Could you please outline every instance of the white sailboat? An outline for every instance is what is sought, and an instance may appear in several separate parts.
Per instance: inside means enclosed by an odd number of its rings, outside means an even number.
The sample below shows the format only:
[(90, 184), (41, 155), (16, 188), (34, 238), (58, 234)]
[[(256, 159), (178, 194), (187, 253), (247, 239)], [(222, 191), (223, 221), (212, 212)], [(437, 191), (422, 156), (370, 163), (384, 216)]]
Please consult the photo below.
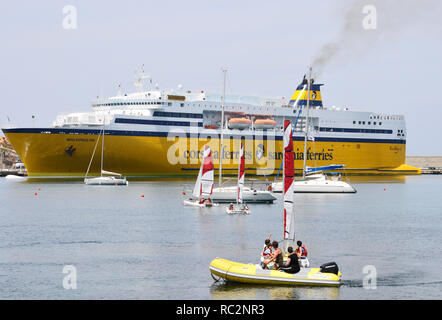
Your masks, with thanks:
[[(223, 156), (222, 152), (220, 157), (219, 172), (219, 188), (213, 188), (212, 199), (220, 203), (228, 203), (236, 200), (237, 196), (237, 186), (222, 186), (222, 162)], [(243, 185), (242, 192), (243, 197), (243, 201), (251, 203), (273, 203), (276, 199), (270, 191), (253, 189), (249, 187)], [(220, 139), (220, 150), (222, 150), (223, 146), (224, 113), (225, 95), (226, 80), (226, 76), (227, 70), (223, 69), (223, 89), (221, 109), (222, 113), (221, 114)]]
[(183, 203), (185, 205), (197, 206), (202, 207), (207, 207), (218, 206), (218, 203), (213, 203), (211, 197), (213, 189), (214, 177), (214, 169), (212, 153), (210, 147), (206, 145), (203, 154), (203, 158), (198, 176), (192, 193), (192, 198), (184, 200)]
[(230, 205), (226, 207), (226, 213), (231, 214), (250, 214), (250, 210), (246, 203), (243, 202), (243, 194), (245, 175), (245, 160), (244, 147), (241, 142), (239, 157), (238, 177), (237, 194), (237, 199), (236, 204), (231, 203)]
[[(114, 172), (103, 170), (103, 165), (104, 143), (104, 127), (101, 131), (96, 143), (84, 180), (84, 183), (88, 185), (128, 185), (127, 179), (120, 174)], [(95, 153), (100, 137), (102, 137), (101, 163), (100, 166), (100, 177), (88, 177), (88, 175)]]
[[(337, 178), (333, 179), (329, 179), (324, 172), (326, 170), (342, 168), (344, 165), (335, 165), (318, 168), (310, 168), (306, 166), (307, 154), (307, 140), (314, 141), (314, 137), (309, 134), (309, 126), (310, 90), (310, 86), (312, 82), (311, 75), (311, 69), (310, 67), (307, 89), (307, 112), (305, 122), (304, 154), (303, 161), (303, 180), (294, 180), (294, 193), (355, 193), (356, 189), (348, 183)], [(272, 192), (282, 192), (283, 188), (283, 182), (274, 182), (272, 185)]]
[[(294, 192), (297, 193), (356, 193), (356, 189), (350, 184), (344, 181), (340, 180), (339, 176), (328, 177), (323, 171), (332, 170), (336, 168), (342, 168), (344, 165), (332, 165), (328, 166), (312, 168), (306, 167), (306, 175), (304, 179), (294, 181)], [(272, 191), (275, 193), (279, 193), (283, 192), (283, 182), (273, 182), (272, 185)]]

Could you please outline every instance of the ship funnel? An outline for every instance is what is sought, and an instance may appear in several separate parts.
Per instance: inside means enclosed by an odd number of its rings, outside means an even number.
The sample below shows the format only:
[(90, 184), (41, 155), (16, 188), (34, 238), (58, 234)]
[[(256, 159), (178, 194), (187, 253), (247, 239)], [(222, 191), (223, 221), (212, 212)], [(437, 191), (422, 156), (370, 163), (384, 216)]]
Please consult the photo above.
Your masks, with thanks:
[[(289, 102), (289, 106), (303, 106), (307, 105), (308, 92), (308, 82), (304, 74), (304, 77), (300, 85), (296, 89)], [(310, 89), (310, 98), (309, 105), (314, 107), (318, 106), (321, 107), (323, 106), (320, 88), (323, 84), (315, 84), (312, 78)]]

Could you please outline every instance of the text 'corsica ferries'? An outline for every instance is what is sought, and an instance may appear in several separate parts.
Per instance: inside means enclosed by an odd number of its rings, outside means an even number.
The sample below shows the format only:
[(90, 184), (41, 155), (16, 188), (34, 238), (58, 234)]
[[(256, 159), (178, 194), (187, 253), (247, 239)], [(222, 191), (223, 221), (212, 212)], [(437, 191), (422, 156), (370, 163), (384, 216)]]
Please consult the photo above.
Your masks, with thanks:
[[(136, 92), (128, 94), (119, 93), (115, 96), (92, 101), (92, 112), (59, 115), (50, 127), (40, 128), (6, 128), (2, 130), (19, 155), (31, 177), (84, 177), (97, 141), (103, 129), (106, 142), (103, 149), (103, 155), (107, 170), (120, 173), (127, 177), (172, 176), (197, 176), (205, 145), (209, 145), (213, 153), (214, 166), (218, 168), (221, 157), (223, 174), (236, 176), (240, 144), (244, 143), (245, 166), (246, 174), (278, 174), (282, 159), (283, 120), (288, 120), (295, 124), (293, 132), (295, 172), (302, 175), (304, 152), (304, 136), (306, 130), (309, 136), (306, 155), (306, 165), (310, 167), (343, 164), (347, 174), (420, 174), (419, 169), (405, 165), (406, 145), (406, 129), (404, 116), (356, 111), (351, 111), (347, 108), (323, 107), (321, 95), (321, 84), (312, 83), (310, 92), (306, 89), (305, 80), (297, 87), (291, 99), (217, 94), (184, 90), (179, 86), (177, 90), (161, 90), (156, 86), (149, 89), (144, 89), (144, 82), (152, 83), (151, 78), (142, 72), (135, 79)], [(95, 157), (88, 174), (100, 174), (100, 158)], [(308, 93), (310, 97), (308, 123), (306, 123), (306, 109)], [(220, 147), (222, 133), (224, 144)]]

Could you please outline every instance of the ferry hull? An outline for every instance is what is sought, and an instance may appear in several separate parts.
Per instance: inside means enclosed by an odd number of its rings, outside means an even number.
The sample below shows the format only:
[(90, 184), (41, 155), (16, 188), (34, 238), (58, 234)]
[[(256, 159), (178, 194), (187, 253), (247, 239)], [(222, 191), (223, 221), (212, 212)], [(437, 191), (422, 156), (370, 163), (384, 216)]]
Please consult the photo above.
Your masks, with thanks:
[[(166, 136), (157, 136), (110, 134), (105, 133), (104, 164), (103, 169), (120, 173), (128, 177), (196, 176), (199, 170), (202, 148), (207, 143), (213, 151), (215, 168), (219, 166), (219, 138), (198, 139), (187, 136), (176, 138), (170, 138)], [(77, 133), (70, 129), (63, 132), (59, 129), (56, 133), (42, 129), (2, 129), (25, 165), (30, 177), (84, 177), (96, 144), (97, 148), (90, 170), (90, 175), (99, 174), (100, 166), (101, 139), (97, 142), (100, 130), (96, 129), (93, 133)], [(405, 164), (406, 143), (372, 142), (308, 141), (308, 149), (307, 166), (315, 167), (336, 164), (345, 164), (344, 174), (362, 175), (421, 174), (420, 169)], [(245, 148), (245, 168), (247, 175), (274, 175), (278, 174), (282, 159), (282, 140), (253, 138), (242, 137)], [(241, 136), (224, 138), (223, 152), (223, 175), (237, 175), (239, 146)], [(296, 139), (294, 145), (296, 174), (302, 174), (304, 142)]]

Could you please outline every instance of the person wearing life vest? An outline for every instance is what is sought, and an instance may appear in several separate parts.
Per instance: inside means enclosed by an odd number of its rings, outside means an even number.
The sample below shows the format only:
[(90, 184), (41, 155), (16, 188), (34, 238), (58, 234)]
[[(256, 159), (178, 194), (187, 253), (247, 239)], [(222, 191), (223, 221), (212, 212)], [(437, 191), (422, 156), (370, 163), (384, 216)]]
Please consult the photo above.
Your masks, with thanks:
[(309, 262), (307, 258), (308, 253), (306, 247), (301, 243), (303, 242), (298, 240), (297, 243), (298, 246), (295, 252), (299, 259), (300, 265), (303, 267), (309, 267)]
[(306, 257), (308, 253), (306, 247), (301, 243), (303, 242), (298, 240), (297, 242), (298, 248), (297, 247), (296, 252), (299, 258)]

